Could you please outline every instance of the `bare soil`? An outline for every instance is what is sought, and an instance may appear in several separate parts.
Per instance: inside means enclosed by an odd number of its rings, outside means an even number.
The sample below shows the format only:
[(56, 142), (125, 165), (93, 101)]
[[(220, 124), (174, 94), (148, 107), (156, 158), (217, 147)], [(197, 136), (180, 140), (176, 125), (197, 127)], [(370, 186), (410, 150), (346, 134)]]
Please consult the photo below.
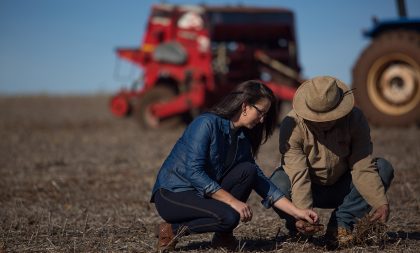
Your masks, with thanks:
[[(171, 130), (146, 132), (141, 130), (133, 119), (115, 119), (107, 110), (108, 97), (104, 96), (29, 96), (23, 97), (0, 97), (0, 252), (153, 252), (156, 239), (153, 232), (154, 225), (161, 221), (153, 205), (149, 203), (150, 193), (158, 169), (182, 131), (183, 127)], [(321, 252), (328, 251), (351, 252), (417, 252), (420, 247), (420, 204), (419, 200), (420, 184), (419, 180), (420, 172), (420, 129), (413, 127), (401, 129), (390, 129), (373, 128), (374, 155), (389, 159), (396, 171), (395, 179), (388, 193), (392, 211), (390, 219), (386, 226), (387, 238), (382, 245), (355, 245), (349, 248), (332, 250), (316, 238), (312, 241), (303, 240), (298, 242), (287, 239), (283, 222), (277, 218), (275, 212), (263, 208), (257, 195), (252, 193), (250, 200), (255, 215), (251, 222), (239, 225), (234, 234), (241, 240), (241, 252)], [(268, 176), (279, 163), (278, 132), (264, 145), (257, 161)], [(176, 251), (201, 252), (222, 252), (210, 248), (211, 233), (182, 237)], [(320, 210), (321, 221), (326, 224), (330, 210)]]

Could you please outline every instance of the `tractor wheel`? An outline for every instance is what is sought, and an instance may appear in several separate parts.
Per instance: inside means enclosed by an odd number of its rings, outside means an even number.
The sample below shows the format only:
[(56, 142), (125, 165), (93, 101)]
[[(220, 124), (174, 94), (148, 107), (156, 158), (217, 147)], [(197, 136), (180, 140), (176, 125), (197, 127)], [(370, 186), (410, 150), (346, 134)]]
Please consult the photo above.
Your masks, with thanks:
[(174, 116), (162, 119), (157, 118), (152, 114), (150, 110), (150, 106), (158, 102), (164, 102), (170, 100), (176, 96), (176, 92), (172, 89), (168, 87), (162, 86), (156, 86), (139, 99), (141, 100), (137, 104), (135, 112), (135, 116), (138, 121), (140, 125), (143, 129), (165, 129), (177, 126), (182, 122), (182, 116)]
[(362, 109), (369, 121), (376, 125), (391, 126), (406, 126), (420, 121), (420, 34), (412, 31), (407, 31), (397, 30), (384, 33), (373, 41), (364, 51), (357, 61), (353, 69), (353, 88), (357, 88), (354, 92), (357, 105)]
[(132, 109), (130, 104), (127, 98), (123, 96), (119, 95), (115, 95), (117, 96), (112, 97), (109, 104), (112, 114), (118, 117), (122, 117), (129, 116), (131, 112)]

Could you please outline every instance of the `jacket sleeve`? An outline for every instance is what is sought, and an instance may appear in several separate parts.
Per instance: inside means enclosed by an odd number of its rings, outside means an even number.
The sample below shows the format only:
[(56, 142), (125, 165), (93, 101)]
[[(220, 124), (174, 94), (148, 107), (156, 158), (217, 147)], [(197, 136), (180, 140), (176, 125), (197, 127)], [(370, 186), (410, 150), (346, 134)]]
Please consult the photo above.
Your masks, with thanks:
[(256, 165), (257, 167), (257, 177), (255, 185), (255, 188), (254, 188), (258, 195), (262, 197), (263, 199), (261, 202), (265, 208), (270, 208), (276, 201), (285, 196), (285, 194), (281, 191), (268, 179), (260, 168)]
[(356, 188), (366, 201), (375, 209), (384, 204), (388, 204), (388, 202), (383, 185), (376, 166), (372, 157), (372, 145), (369, 126), (366, 119), (360, 110), (354, 109), (350, 122), (351, 134), (351, 154), (349, 158), (349, 165), (351, 169), (352, 179)]
[(199, 193), (199, 195), (203, 197), (213, 193), (220, 189), (221, 187), (216, 181), (212, 180), (206, 172), (205, 167), (209, 154), (209, 148), (212, 136), (213, 128), (215, 127), (213, 121), (207, 118), (203, 117), (192, 122), (186, 131), (184, 140), (188, 140), (188, 142), (182, 141), (186, 149), (186, 167), (183, 175)]
[(303, 141), (303, 134), (304, 134), (297, 124), (297, 121), (288, 115), (283, 121), (280, 128), (279, 145), (279, 150), (282, 156), (281, 163), (286, 173), (289, 177), (291, 184), (291, 193), (292, 201), (298, 208), (311, 208), (313, 203), (312, 199), (311, 182), (306, 156), (303, 149), (304, 146)]

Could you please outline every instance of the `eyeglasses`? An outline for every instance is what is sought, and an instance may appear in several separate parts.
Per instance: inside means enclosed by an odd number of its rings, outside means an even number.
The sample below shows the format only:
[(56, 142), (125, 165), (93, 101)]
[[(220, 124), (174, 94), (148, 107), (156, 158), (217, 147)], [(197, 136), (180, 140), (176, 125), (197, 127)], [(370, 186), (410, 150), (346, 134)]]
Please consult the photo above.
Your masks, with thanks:
[(266, 116), (267, 112), (263, 112), (263, 111), (253, 104), (249, 104), (254, 108), (255, 108), (256, 112), (257, 110), (258, 116), (262, 118), (262, 117)]

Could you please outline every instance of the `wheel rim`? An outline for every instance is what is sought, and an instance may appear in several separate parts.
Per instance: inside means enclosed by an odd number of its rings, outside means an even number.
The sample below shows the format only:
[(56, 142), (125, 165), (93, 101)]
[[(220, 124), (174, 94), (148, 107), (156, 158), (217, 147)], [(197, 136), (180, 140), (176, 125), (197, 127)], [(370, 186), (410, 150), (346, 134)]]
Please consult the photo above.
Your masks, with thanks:
[(125, 98), (121, 97), (115, 97), (111, 102), (111, 112), (116, 116), (121, 117), (127, 115), (128, 109), (129, 111), (129, 106), (128, 102)]
[(415, 108), (420, 103), (420, 91), (419, 84), (420, 80), (419, 65), (411, 58), (402, 54), (389, 54), (391, 55), (384, 56), (375, 61), (368, 73), (367, 87), (368, 95), (374, 106), (380, 111), (386, 114), (396, 116), (405, 114)]

